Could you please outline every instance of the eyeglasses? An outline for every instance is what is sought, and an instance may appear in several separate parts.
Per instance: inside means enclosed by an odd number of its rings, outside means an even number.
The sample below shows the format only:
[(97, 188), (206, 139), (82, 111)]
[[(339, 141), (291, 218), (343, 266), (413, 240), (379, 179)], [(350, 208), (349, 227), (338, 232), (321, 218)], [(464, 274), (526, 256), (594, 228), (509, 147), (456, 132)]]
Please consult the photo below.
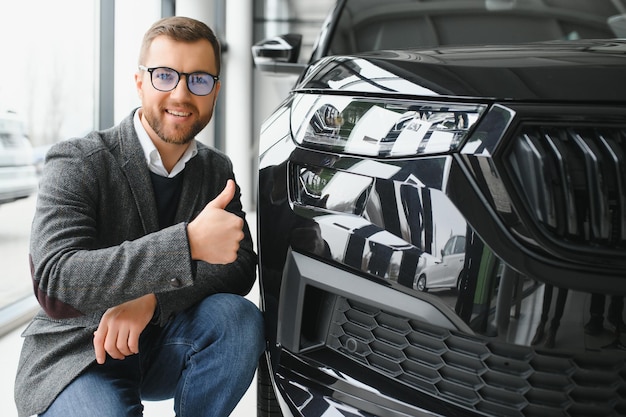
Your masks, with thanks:
[(182, 75), (186, 77), (187, 88), (192, 94), (200, 96), (205, 96), (211, 93), (215, 85), (220, 77), (204, 72), (183, 73), (167, 67), (156, 67), (150, 68), (140, 65), (139, 70), (150, 72), (152, 86), (158, 91), (167, 92), (176, 88)]

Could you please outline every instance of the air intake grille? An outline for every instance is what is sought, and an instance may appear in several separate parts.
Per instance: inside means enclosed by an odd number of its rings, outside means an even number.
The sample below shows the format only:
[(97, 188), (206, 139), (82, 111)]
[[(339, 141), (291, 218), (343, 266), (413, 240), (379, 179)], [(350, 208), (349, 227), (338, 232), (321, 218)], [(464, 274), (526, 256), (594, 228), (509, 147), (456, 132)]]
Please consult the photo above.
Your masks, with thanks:
[(549, 355), (529, 348), (456, 333), (419, 321), (405, 318), (344, 298), (338, 298), (326, 343), (328, 347), (384, 375), (421, 391), (485, 415), (539, 417), (562, 416), (592, 417), (626, 415), (626, 357), (623, 353), (593, 352), (578, 356), (562, 353)]
[(517, 186), (517, 193), (527, 207), (528, 212), (543, 233), (559, 244), (578, 249), (582, 252), (590, 250), (615, 254), (613, 250), (626, 249), (626, 127), (618, 126), (599, 128), (568, 126), (550, 126), (523, 124), (508, 153), (506, 167)]

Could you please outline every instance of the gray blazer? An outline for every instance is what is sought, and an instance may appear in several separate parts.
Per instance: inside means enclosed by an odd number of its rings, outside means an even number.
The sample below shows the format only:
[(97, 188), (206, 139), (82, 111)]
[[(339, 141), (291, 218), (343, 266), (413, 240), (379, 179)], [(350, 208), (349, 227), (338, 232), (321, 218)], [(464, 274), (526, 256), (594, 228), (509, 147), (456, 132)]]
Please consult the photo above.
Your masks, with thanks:
[[(198, 154), (185, 165), (181, 199), (177, 210), (175, 225), (159, 231), (156, 205), (148, 167), (134, 128), (132, 114), (116, 127), (57, 144), (48, 153), (40, 186), (31, 237), (31, 266), (34, 290), (42, 308), (23, 333), (24, 341), (15, 384), (15, 398), (19, 416), (28, 416), (43, 412), (60, 392), (79, 374), (96, 360), (91, 339), (106, 309), (149, 293), (156, 293), (158, 302), (158, 324), (165, 325), (172, 316), (211, 294), (222, 292), (248, 294), (255, 280), (256, 256), (247, 222), (237, 261), (227, 265), (215, 265), (191, 260), (185, 226), (225, 187), (227, 179), (234, 177), (230, 160), (221, 153), (198, 142)], [(238, 189), (227, 209), (245, 219)]]

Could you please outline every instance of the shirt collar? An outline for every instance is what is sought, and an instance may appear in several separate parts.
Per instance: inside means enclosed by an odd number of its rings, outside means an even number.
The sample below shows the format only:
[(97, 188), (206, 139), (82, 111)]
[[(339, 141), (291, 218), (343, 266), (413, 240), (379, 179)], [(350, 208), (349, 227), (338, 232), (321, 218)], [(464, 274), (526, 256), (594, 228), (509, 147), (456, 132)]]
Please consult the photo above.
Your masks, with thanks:
[(186, 163), (197, 154), (197, 144), (195, 139), (191, 142), (187, 149), (173, 168), (171, 172), (167, 172), (164, 166), (160, 155), (158, 151), (141, 122), (139, 114), (141, 109), (138, 109), (135, 113), (133, 118), (134, 126), (146, 159), (150, 171), (160, 176), (172, 178), (181, 172), (184, 168)]

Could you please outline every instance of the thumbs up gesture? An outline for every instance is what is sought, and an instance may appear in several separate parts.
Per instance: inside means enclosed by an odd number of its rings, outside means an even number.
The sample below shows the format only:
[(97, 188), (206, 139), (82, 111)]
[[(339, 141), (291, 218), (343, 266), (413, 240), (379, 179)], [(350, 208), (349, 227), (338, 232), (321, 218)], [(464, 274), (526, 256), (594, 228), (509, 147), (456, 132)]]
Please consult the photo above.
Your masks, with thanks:
[(214, 264), (228, 264), (236, 260), (240, 242), (244, 237), (243, 228), (243, 219), (225, 210), (234, 196), (236, 187), (233, 180), (228, 180), (224, 189), (215, 199), (208, 203), (195, 219), (187, 225), (187, 231), (192, 259), (199, 260)]

